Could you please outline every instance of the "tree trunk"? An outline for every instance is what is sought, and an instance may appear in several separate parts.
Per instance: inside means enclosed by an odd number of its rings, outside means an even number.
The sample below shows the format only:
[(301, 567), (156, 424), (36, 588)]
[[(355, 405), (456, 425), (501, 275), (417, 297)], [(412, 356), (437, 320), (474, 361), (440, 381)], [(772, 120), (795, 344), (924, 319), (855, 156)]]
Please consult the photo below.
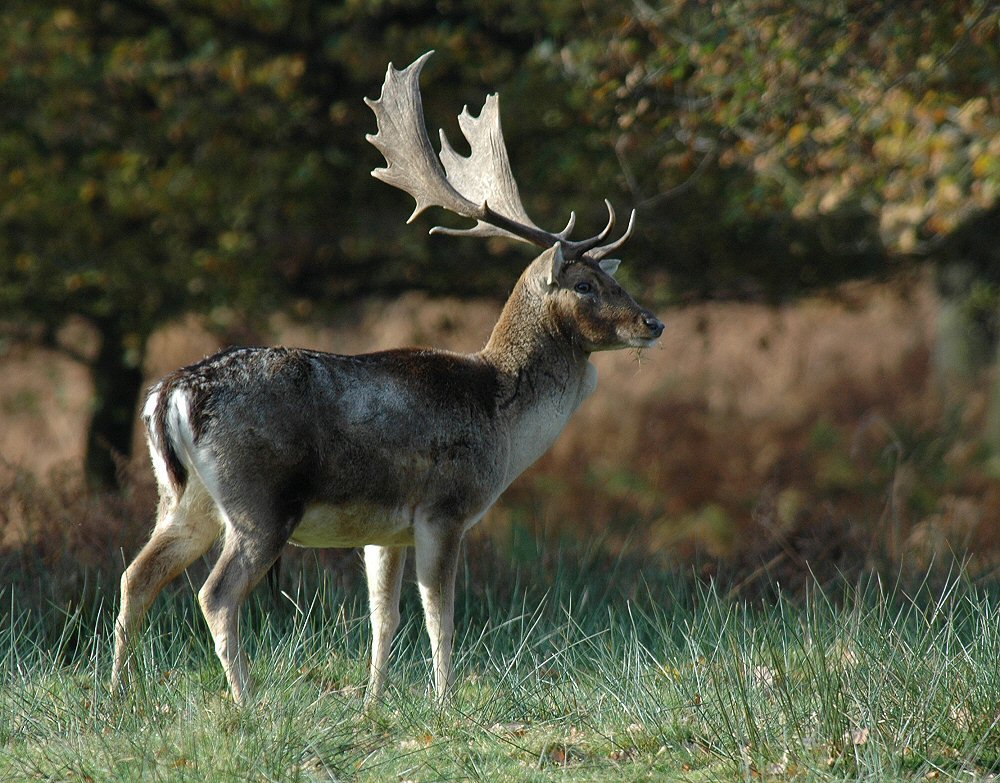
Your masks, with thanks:
[[(989, 401), (987, 410), (984, 435), (993, 467), (1000, 467), (1000, 340), (997, 340), (993, 362)], [(997, 314), (998, 320), (1000, 320), (1000, 313)]]
[(1000, 206), (995, 206), (972, 217), (952, 233), (936, 251), (939, 260), (937, 282), (942, 302), (938, 328), (938, 345), (935, 355), (935, 366), (942, 392), (951, 403), (960, 405), (973, 380), (981, 382), (989, 369), (991, 385), (989, 401), (983, 433), (984, 441), (994, 462), (1000, 460), (1000, 341), (997, 337), (1000, 326), (1000, 312), (989, 313), (988, 307), (996, 308), (996, 292), (1000, 286)]
[(971, 264), (952, 261), (941, 265), (938, 271), (937, 286), (940, 301), (937, 328), (937, 341), (934, 353), (934, 366), (941, 393), (947, 397), (960, 397), (969, 389), (993, 358), (991, 338), (984, 326), (972, 317), (969, 301), (976, 278), (976, 272)]
[[(975, 271), (971, 266), (953, 262), (942, 266), (938, 281), (938, 292), (940, 299), (934, 362), (939, 391), (947, 404), (958, 405), (989, 369), (990, 375), (988, 405), (984, 422), (983, 439), (993, 460), (1000, 460), (1000, 342), (987, 324), (971, 316), (969, 301), (975, 280)], [(995, 319), (1000, 322), (1000, 313)]]
[(99, 324), (102, 335), (101, 347), (92, 367), (94, 386), (93, 415), (87, 436), (84, 470), (89, 486), (98, 489), (112, 489), (118, 486), (116, 457), (129, 455), (132, 446), (137, 405), (143, 381), (141, 369), (128, 361), (122, 333), (112, 321)]

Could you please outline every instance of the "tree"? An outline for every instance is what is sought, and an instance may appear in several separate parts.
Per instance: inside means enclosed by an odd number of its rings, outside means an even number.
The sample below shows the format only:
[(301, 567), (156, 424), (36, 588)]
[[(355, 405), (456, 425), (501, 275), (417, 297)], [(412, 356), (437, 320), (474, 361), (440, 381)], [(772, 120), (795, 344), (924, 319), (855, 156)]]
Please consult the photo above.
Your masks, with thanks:
[(92, 3), (73, 9), (19, 2), (4, 7), (4, 110), (0, 135), (3, 163), (0, 253), (5, 261), (0, 294), (6, 313), (41, 324), (50, 335), (70, 313), (82, 316), (98, 327), (103, 343), (92, 361), (97, 397), (87, 453), (87, 474), (105, 484), (115, 473), (110, 451), (128, 452), (140, 382), (144, 340), (159, 323), (191, 306), (201, 309), (274, 301), (278, 287), (269, 272), (274, 249), (260, 246), (286, 212), (316, 200), (302, 195), (319, 186), (315, 162), (291, 159), (291, 139), (315, 131), (316, 111), (294, 89), (304, 66), (293, 55), (256, 53), (216, 44), (211, 37), (163, 18), (151, 27), (139, 6)]
[(764, 214), (787, 209), (796, 219), (810, 219), (848, 208), (877, 217), (878, 239), (894, 255), (925, 251), (975, 213), (991, 208), (1000, 196), (1000, 6), (988, 0), (952, 0), (943, 3), (775, 2), (771, 0), (739, 0), (731, 3), (675, 2), (657, 10), (644, 6), (632, 17), (607, 10), (605, 45), (582, 39), (568, 45), (562, 59), (577, 73), (580, 93), (604, 97), (596, 106), (597, 122), (611, 131), (638, 200), (659, 199), (701, 168), (753, 173), (752, 182), (732, 195), (730, 210)]
[[(223, 326), (234, 312), (251, 318), (294, 300), (306, 311), (317, 301), (335, 301), (364, 292), (456, 281), (467, 290), (489, 284), (489, 269), (449, 276), (448, 263), (432, 269), (429, 245), (397, 227), (402, 207), (383, 219), (378, 201), (397, 198), (378, 189), (367, 173), (380, 159), (363, 141), (374, 122), (360, 99), (380, 83), (387, 59), (401, 61), (437, 44), (458, 51), (478, 46), (480, 58), (461, 51), (470, 68), (484, 63), (500, 40), (506, 52), (491, 68), (510, 69), (518, 52), (532, 45), (526, 24), (491, 27), (503, 15), (499, 5), (474, 18), (465, 6), (441, 18), (433, 4), (410, 3), (384, 10), (285, 0), (241, 6), (210, 0), (91, 0), (70, 6), (14, 0), (0, 11), (0, 254), (0, 304), (8, 329), (50, 340), (69, 314), (81, 316), (96, 326), (103, 340), (96, 356), (87, 358), (95, 377), (97, 399), (87, 447), (87, 474), (98, 485), (114, 481), (113, 451), (128, 452), (141, 380), (141, 366), (147, 337), (164, 321), (191, 310), (209, 314)], [(459, 68), (455, 57), (444, 59), (444, 70)], [(453, 83), (477, 86), (464, 76)]]

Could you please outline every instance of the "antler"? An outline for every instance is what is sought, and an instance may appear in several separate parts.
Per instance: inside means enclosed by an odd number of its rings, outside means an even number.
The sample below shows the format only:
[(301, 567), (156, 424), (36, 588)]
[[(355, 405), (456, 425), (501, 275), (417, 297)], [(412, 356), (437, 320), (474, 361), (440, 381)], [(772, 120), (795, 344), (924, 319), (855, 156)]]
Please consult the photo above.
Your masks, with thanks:
[(572, 212), (566, 227), (559, 233), (550, 233), (536, 226), (524, 209), (511, 169), (500, 125), (498, 95), (489, 95), (479, 116), (473, 117), (466, 107), (458, 118), (461, 131), (470, 144), (471, 154), (467, 158), (455, 152), (442, 130), (440, 159), (433, 151), (425, 128), (419, 84), (420, 72), (433, 51), (429, 51), (402, 70), (396, 70), (390, 62), (379, 100), (364, 100), (376, 115), (377, 133), (365, 136), (385, 157), (388, 166), (373, 170), (373, 176), (410, 194), (417, 201), (408, 223), (430, 206), (439, 206), (457, 214), (477, 221), (474, 227), (466, 229), (432, 228), (430, 232), (453, 235), (502, 236), (517, 239), (547, 248), (559, 242), (567, 262), (585, 257), (598, 260), (621, 246), (633, 231), (635, 214), (633, 209), (626, 233), (615, 242), (600, 246), (613, 230), (616, 221), (614, 209), (608, 201), (609, 220), (604, 230), (594, 237), (575, 242), (567, 238), (575, 225), (575, 216)]

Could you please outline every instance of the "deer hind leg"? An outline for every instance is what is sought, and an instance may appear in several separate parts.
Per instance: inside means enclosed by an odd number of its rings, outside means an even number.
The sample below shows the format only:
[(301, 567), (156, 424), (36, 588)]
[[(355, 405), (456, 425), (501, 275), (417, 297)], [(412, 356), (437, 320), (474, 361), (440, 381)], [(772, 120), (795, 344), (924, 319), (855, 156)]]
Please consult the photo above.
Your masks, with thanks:
[(120, 586), (120, 609), (115, 625), (115, 648), (111, 684), (116, 689), (127, 687), (132, 677), (132, 661), (134, 644), (145, 614), (163, 587), (177, 576), (195, 560), (207, 552), (220, 533), (220, 527), (212, 503), (200, 485), (189, 484), (180, 500), (164, 493), (161, 500), (156, 524), (149, 540), (122, 575)]
[(369, 680), (364, 700), (366, 707), (378, 699), (384, 687), (391, 643), (400, 622), (399, 601), (406, 554), (406, 547), (365, 546), (364, 552), (369, 598), (372, 639), (372, 650)]
[(199, 592), (199, 601), (214, 641), (216, 653), (221, 662), (234, 700), (242, 704), (249, 698), (251, 687), (247, 660), (240, 641), (239, 611), (251, 591), (263, 578), (280, 553), (285, 539), (273, 534), (261, 534), (261, 528), (254, 527), (252, 532), (227, 524), (225, 542), (219, 559)]
[(425, 520), (417, 523), (415, 527), (416, 572), (424, 612), (427, 631), (431, 644), (434, 675), (435, 692), (439, 701), (444, 701), (452, 682), (452, 652), (454, 632), (454, 608), (455, 582), (462, 535), (462, 527)]

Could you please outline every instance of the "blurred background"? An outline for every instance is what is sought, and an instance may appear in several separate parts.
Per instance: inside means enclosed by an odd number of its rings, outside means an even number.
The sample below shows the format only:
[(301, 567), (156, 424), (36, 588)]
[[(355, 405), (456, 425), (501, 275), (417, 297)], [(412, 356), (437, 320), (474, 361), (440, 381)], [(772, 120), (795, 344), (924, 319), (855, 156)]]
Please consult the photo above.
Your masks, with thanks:
[(1000, 389), (996, 372), (1000, 275), (1000, 4), (983, 0), (925, 2), (525, 0), (76, 0), (6, 0), (0, 10), (0, 559), (14, 579), (76, 583), (87, 569), (115, 577), (150, 529), (156, 494), (136, 414), (146, 385), (163, 373), (229, 344), (293, 344), (345, 353), (412, 344), (477, 350), (531, 251), (503, 242), (426, 236), (440, 212), (406, 225), (411, 199), (369, 177), (383, 159), (364, 139), (376, 123), (361, 99), (377, 96), (389, 60), (401, 67), (428, 49), (438, 50), (422, 76), (430, 135), (442, 126), (460, 149), (456, 115), (466, 103), (477, 113), (487, 92), (499, 91), (506, 142), (525, 203), (536, 223), (556, 231), (575, 209), (583, 235), (604, 225), (603, 198), (638, 213), (638, 233), (623, 250), (622, 280), (668, 327), (659, 349), (596, 357), (602, 381), (552, 451), (510, 489), (469, 544), (524, 562), (542, 561), (564, 541), (589, 541), (613, 559), (637, 556), (724, 580), (735, 590), (871, 571), (892, 574), (958, 558), (976, 576), (996, 577), (1000, 565)]

